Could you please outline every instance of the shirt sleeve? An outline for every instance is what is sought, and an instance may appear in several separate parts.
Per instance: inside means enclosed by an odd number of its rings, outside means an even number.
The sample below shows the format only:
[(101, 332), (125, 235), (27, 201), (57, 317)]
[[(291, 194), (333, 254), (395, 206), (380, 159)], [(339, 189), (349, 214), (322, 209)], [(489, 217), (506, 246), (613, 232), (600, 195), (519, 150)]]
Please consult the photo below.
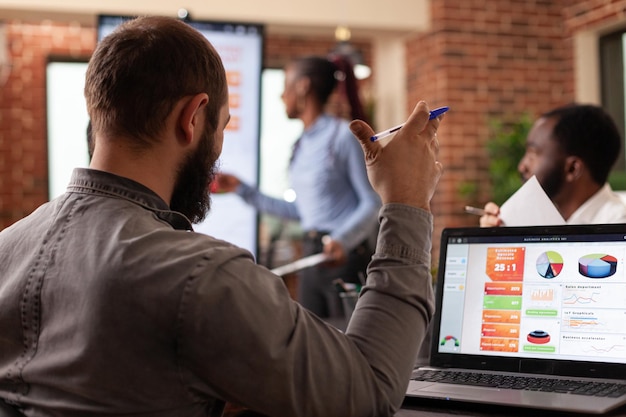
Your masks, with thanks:
[(255, 265), (244, 251), (223, 247), (212, 250), (195, 270), (181, 301), (179, 338), (177, 342), (181, 367), (181, 377), (190, 394), (199, 399), (209, 396), (235, 402), (263, 414), (298, 416), (391, 416), (401, 405), (418, 348), (434, 310), (430, 271), (432, 216), (423, 210), (392, 203), (381, 208), (377, 250), (369, 266), (367, 284), (363, 289), (345, 335), (292, 301), (281, 279), (263, 267)]
[(235, 191), (244, 201), (254, 207), (261, 212), (292, 220), (299, 220), (300, 218), (296, 205), (281, 199), (271, 197), (263, 194), (256, 188), (242, 182)]
[(364, 240), (370, 236), (375, 229), (377, 220), (377, 213), (381, 206), (380, 199), (372, 187), (368, 179), (362, 148), (345, 124), (343, 133), (338, 144), (338, 157), (346, 167), (349, 181), (358, 199), (358, 204), (348, 219), (337, 228), (333, 230), (330, 236), (334, 239), (340, 241), (347, 250), (351, 250)]

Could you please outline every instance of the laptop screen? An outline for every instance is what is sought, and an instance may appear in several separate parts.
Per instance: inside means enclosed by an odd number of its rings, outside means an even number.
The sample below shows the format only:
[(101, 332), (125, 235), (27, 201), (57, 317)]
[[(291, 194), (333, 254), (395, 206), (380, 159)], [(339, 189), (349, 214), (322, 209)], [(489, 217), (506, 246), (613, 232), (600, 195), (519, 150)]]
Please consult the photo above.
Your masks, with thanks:
[(476, 356), (491, 362), (500, 358), (513, 367), (518, 366), (523, 359), (538, 359), (533, 363), (544, 369), (541, 360), (583, 361), (622, 364), (626, 363), (626, 276), (624, 265), (626, 246), (626, 225), (595, 225), (510, 228), (475, 228), (447, 229), (443, 231), (438, 275), (436, 327), (431, 355), (445, 362), (454, 362), (454, 357)]

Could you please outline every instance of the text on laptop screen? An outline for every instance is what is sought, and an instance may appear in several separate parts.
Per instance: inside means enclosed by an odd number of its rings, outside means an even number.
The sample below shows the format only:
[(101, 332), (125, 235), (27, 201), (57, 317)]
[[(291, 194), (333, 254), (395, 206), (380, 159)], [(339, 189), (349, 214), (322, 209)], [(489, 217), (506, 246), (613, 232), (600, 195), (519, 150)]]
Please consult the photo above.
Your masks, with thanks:
[(512, 357), (624, 363), (626, 359), (626, 277), (624, 269), (626, 238), (623, 232), (619, 234), (587, 235), (540, 235), (448, 237), (442, 255), (439, 279), (444, 278), (437, 291), (442, 291), (440, 328), (438, 334), (438, 352)]

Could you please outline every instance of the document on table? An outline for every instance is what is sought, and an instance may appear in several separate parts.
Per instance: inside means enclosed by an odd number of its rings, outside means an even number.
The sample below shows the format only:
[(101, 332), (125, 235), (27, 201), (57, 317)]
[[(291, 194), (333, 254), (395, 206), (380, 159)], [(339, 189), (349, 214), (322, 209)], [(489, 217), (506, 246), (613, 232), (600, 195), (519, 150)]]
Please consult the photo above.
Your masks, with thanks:
[(533, 176), (522, 185), (500, 208), (500, 217), (503, 221), (505, 226), (531, 226), (554, 225), (565, 225), (565, 221), (539, 183), (535, 176)]
[(288, 264), (270, 270), (277, 275), (282, 276), (299, 271), (300, 270), (315, 266), (327, 260), (327, 256), (323, 253), (320, 253), (312, 255), (300, 259)]

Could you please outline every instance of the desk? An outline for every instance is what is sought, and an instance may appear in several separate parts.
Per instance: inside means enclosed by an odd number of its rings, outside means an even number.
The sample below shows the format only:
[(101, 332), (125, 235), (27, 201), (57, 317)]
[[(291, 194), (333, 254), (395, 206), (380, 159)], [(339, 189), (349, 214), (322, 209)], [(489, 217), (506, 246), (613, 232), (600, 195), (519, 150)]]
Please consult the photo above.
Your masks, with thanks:
[[(490, 405), (461, 403), (457, 402), (446, 402), (434, 400), (412, 399), (406, 399), (400, 410), (395, 415), (395, 417), (442, 417), (446, 416), (469, 417), (516, 417), (539, 416), (549, 415), (551, 417), (583, 417), (586, 415), (573, 413), (559, 413), (551, 411), (496, 406)], [(603, 417), (626, 417), (626, 405), (612, 412), (612, 413), (601, 415)]]
[[(542, 410), (526, 409), (485, 405), (461, 403), (449, 403), (433, 400), (427, 400), (407, 399), (401, 408), (393, 417), (443, 417), (447, 416), (464, 417), (527, 417), (544, 416), (548, 415), (551, 417), (588, 417), (582, 414), (568, 413), (560, 413)], [(225, 414), (225, 416), (231, 417), (267, 417), (247, 410), (231, 414)], [(598, 416), (600, 417), (626, 417), (626, 405), (611, 413)]]
[[(427, 400), (407, 399), (394, 417), (443, 417), (447, 416), (464, 417), (529, 417), (549, 415), (551, 417), (586, 417), (585, 415), (573, 413), (560, 413), (551, 411), (494, 406), (490, 405), (459, 403), (449, 403), (433, 400)], [(267, 417), (246, 409), (238, 412), (227, 413), (223, 416), (230, 417)], [(601, 415), (598, 417), (626, 417), (626, 405), (608, 414)]]

